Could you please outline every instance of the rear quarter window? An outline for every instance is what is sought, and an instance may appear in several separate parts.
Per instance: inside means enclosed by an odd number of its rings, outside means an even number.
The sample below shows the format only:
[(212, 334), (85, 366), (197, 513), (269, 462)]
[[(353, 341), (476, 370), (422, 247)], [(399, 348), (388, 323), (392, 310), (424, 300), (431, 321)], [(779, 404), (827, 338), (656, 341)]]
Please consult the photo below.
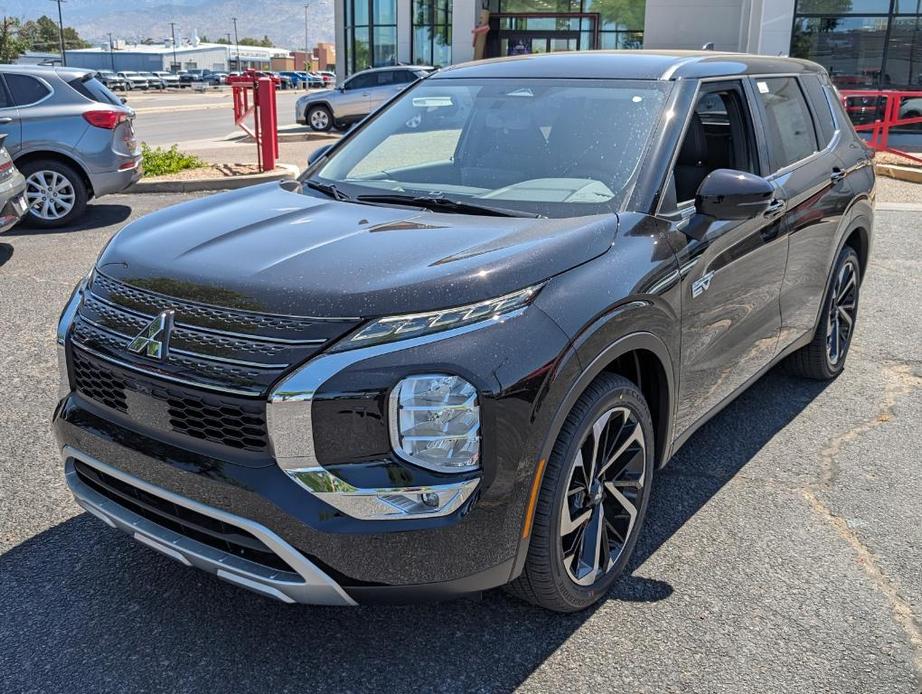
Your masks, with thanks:
[(829, 144), (838, 128), (828, 100), (825, 88), (817, 75), (805, 75), (800, 79), (811, 104), (815, 117), (819, 148), (823, 149)]
[(87, 99), (100, 103), (115, 105), (121, 105), (121, 100), (117, 97), (95, 77), (88, 77), (86, 78), (79, 78), (69, 81), (68, 85)]
[(12, 96), (13, 105), (22, 106), (26, 106), (40, 101), (51, 93), (51, 89), (43, 82), (33, 77), (26, 75), (11, 73), (6, 73), (4, 76), (7, 86)]

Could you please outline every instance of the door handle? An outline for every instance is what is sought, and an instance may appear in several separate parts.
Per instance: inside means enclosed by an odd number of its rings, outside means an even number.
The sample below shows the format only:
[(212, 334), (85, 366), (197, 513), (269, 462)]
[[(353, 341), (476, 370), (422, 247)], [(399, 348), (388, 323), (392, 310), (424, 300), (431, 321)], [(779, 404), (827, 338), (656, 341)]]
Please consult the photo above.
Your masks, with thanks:
[(770, 218), (775, 217), (783, 213), (786, 208), (786, 201), (776, 198), (771, 201), (765, 210), (764, 216)]
[(10, 117), (0, 117), (0, 125), (7, 124), (11, 123), (14, 120)]
[(830, 178), (833, 184), (837, 184), (845, 179), (847, 172), (838, 167), (834, 167)]

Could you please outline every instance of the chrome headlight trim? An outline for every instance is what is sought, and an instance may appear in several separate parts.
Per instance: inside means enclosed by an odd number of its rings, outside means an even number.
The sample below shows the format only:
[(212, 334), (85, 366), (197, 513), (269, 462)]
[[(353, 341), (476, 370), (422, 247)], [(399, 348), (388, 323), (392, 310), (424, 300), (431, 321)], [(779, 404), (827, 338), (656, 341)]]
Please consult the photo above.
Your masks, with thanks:
[(65, 343), (67, 335), (74, 320), (90, 278), (91, 272), (79, 282), (72, 292), (59, 318), (56, 330), (56, 353), (59, 379), (58, 390), (59, 401), (67, 396), (73, 389), (69, 379), (69, 374), (66, 357)]

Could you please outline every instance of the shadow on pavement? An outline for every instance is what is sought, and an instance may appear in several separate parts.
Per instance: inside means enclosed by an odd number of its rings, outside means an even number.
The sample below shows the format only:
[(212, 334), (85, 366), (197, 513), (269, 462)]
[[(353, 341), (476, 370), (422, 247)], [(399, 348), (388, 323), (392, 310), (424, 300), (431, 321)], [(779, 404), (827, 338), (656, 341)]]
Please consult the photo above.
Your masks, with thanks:
[(100, 203), (90, 203), (87, 207), (85, 214), (74, 224), (59, 229), (57, 228), (48, 229), (30, 225), (27, 221), (22, 222), (5, 234), (7, 236), (20, 236), (54, 234), (64, 234), (100, 228), (120, 223), (126, 220), (130, 216), (132, 209), (128, 205)]
[[(182, 567), (138, 545), (84, 513), (38, 535), (0, 557), (0, 688), (4, 691), (201, 691), (436, 691), (508, 691), (520, 684), (592, 616), (592, 611), (574, 615), (554, 614), (527, 606), (496, 590), (479, 599), (410, 606), (371, 606), (352, 609), (285, 606), (229, 586), (212, 577)], [(632, 563), (632, 571), (659, 548), (826, 386), (770, 373), (698, 433), (656, 479), (647, 523)], [(683, 587), (628, 574), (615, 585), (608, 601), (644, 602), (664, 600)]]
[(4, 243), (0, 243), (0, 267), (10, 260), (14, 252), (14, 249), (12, 245)]

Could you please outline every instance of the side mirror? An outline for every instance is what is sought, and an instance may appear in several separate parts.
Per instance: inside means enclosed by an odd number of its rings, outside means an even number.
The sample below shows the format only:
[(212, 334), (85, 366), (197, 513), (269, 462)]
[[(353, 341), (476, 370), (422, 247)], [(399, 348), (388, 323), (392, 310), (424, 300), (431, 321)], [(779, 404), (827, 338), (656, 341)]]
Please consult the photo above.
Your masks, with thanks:
[(753, 218), (765, 212), (775, 193), (773, 185), (762, 177), (746, 172), (728, 169), (717, 169), (706, 176), (699, 187), (696, 196), (695, 206), (698, 213), (718, 219), (727, 220), (741, 220)]
[(336, 87), (336, 90), (340, 92), (345, 92), (346, 89), (344, 85), (341, 85)]
[(333, 145), (332, 144), (328, 144), (320, 147), (316, 149), (311, 153), (309, 154), (307, 162), (309, 167), (321, 158), (330, 150)]

